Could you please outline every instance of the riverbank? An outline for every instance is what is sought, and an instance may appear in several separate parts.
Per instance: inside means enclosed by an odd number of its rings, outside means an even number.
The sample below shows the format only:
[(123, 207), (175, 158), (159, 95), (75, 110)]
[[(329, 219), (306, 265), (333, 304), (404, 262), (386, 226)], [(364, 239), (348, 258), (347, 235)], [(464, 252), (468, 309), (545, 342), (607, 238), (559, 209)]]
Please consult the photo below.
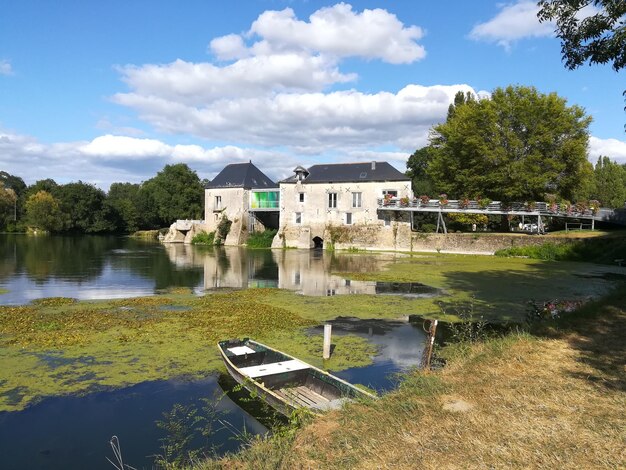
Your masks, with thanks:
[(293, 434), (284, 433), (275, 438), (258, 439), (244, 452), (196, 465), (195, 470), (226, 469), (358, 468), (362, 469), (403, 468), (622, 468), (626, 461), (624, 443), (626, 424), (623, 412), (626, 407), (626, 375), (624, 369), (626, 357), (622, 334), (626, 329), (626, 293), (623, 289), (599, 301), (589, 304), (570, 318), (535, 330), (533, 334), (515, 334), (478, 343), (447, 348), (445, 352), (449, 364), (442, 371), (434, 373), (413, 372), (405, 376), (398, 389), (373, 403), (348, 405), (342, 410), (326, 414)]
[(203, 377), (222, 368), (215, 343), (225, 338), (247, 336), (279, 346), (284, 351), (316, 365), (335, 370), (370, 364), (374, 353), (372, 344), (365, 339), (353, 336), (336, 337), (334, 355), (330, 362), (321, 363), (322, 335), (306, 333), (310, 327), (344, 315), (365, 319), (396, 319), (415, 314), (445, 320), (458, 320), (459, 314), (469, 311), (495, 322), (522, 321), (526, 314), (528, 300), (581, 300), (603, 296), (626, 277), (624, 268), (581, 263), (558, 263), (533, 260), (436, 254), (405, 256), (386, 259), (383, 271), (381, 260), (365, 255), (355, 254), (332, 259), (333, 273), (341, 283), (356, 286), (358, 279), (373, 283), (375, 289), (376, 282), (413, 283), (431, 288), (429, 295), (340, 295), (306, 296), (283, 289), (260, 289), (236, 290), (197, 296), (188, 289), (173, 289), (161, 295), (115, 300), (85, 301), (63, 298), (41, 299), (25, 305), (0, 307), (0, 358), (4, 366), (0, 370), (0, 411), (18, 411), (38, 401), (43, 397), (75, 394), (182, 376), (193, 378)]

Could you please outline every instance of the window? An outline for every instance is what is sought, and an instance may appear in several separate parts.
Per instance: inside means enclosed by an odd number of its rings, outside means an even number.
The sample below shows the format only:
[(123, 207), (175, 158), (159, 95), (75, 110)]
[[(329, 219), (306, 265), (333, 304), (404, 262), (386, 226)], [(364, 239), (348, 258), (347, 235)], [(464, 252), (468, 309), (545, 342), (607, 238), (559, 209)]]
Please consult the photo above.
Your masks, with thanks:
[(352, 195), (352, 207), (354, 208), (358, 208), (362, 207), (362, 193), (360, 192), (353, 192)]
[(332, 208), (337, 208), (337, 193), (328, 193), (328, 208), (334, 209)]
[(346, 223), (347, 225), (351, 225), (352, 223), (352, 213), (348, 212), (347, 214), (346, 212)]
[(299, 202), (302, 203), (305, 201), (305, 194), (303, 193), (299, 193)]
[(214, 207), (215, 210), (221, 210), (222, 208), (222, 200), (221, 196), (215, 196), (215, 200)]
[(384, 225), (386, 226), (390, 226), (391, 224), (391, 219), (390, 215), (386, 214), (384, 216)]
[(396, 198), (398, 194), (398, 191), (396, 190), (383, 190), (383, 197), (387, 195), (391, 196), (392, 197)]
[(295, 215), (295, 224), (301, 224), (302, 222), (302, 213), (300, 212), (296, 212)]

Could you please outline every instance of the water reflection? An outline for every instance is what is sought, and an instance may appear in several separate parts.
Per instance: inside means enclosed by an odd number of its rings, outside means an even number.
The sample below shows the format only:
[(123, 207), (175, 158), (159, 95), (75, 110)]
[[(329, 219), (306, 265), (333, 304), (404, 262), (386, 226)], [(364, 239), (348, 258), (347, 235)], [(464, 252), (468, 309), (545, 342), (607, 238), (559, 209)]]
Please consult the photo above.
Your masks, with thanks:
[[(356, 335), (367, 339), (372, 343), (378, 346), (378, 352), (369, 366), (348, 369), (343, 371), (335, 372), (336, 375), (352, 383), (360, 383), (378, 391), (388, 391), (396, 386), (396, 374), (420, 365), (427, 336), (420, 324), (398, 321), (380, 320), (374, 319), (364, 320), (348, 317), (339, 317), (329, 323), (333, 324), (332, 335)], [(323, 325), (312, 329), (313, 332), (322, 333)]]
[[(0, 413), (0, 452), (3, 469), (46, 469), (50, 470), (74, 468), (105, 469), (113, 468), (105, 457), (113, 458), (108, 442), (113, 434), (119, 437), (125, 464), (138, 468), (152, 468), (156, 455), (164, 455), (163, 444), (171, 444), (172, 440), (180, 437), (167, 432), (173, 420), (178, 422), (177, 427), (196, 427), (193, 422), (180, 421), (183, 416), (175, 414), (177, 410), (195, 410), (194, 417), (204, 417), (203, 426), (211, 429), (210, 436), (196, 436), (187, 442), (189, 448), (217, 448), (219, 453), (237, 450), (242, 443), (233, 438), (233, 432), (245, 430), (251, 434), (263, 434), (268, 429), (226, 397), (210, 402), (212, 412), (204, 415), (202, 410), (207, 404), (205, 398), (223, 394), (215, 375), (202, 380), (190, 382), (176, 380), (147, 382), (119, 390), (95, 393), (82, 397), (60, 397), (50, 398), (21, 412)], [(221, 421), (229, 422), (229, 429), (223, 427)]]
[(201, 247), (178, 244), (165, 245), (120, 237), (86, 236), (78, 237), (29, 237), (22, 235), (0, 235), (0, 289), (7, 289), (8, 293), (0, 295), (0, 304), (22, 304), (38, 298), (60, 296), (88, 299), (118, 298), (150, 295), (174, 287), (187, 287), (198, 293), (223, 288), (237, 289), (273, 287), (291, 290), (303, 295), (324, 296), (351, 294), (389, 294), (413, 297), (438, 295), (439, 291), (417, 283), (399, 284), (349, 280), (336, 273), (347, 272), (374, 272), (386, 263), (404, 255), (394, 253), (370, 254), (331, 253), (317, 250), (249, 250), (239, 247)]

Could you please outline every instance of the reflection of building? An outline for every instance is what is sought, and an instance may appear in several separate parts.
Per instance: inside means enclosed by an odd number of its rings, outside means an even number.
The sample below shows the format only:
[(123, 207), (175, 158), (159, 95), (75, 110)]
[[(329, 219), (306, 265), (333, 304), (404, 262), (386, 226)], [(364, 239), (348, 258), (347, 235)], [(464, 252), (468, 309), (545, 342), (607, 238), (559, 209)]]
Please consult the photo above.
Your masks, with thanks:
[(326, 296), (350, 294), (375, 294), (376, 286), (374, 282), (358, 281), (352, 281), (336, 275), (331, 274), (331, 265), (333, 258), (333, 254), (313, 253), (309, 251), (291, 250), (284, 250), (278, 251), (274, 250), (272, 254), (278, 267), (278, 287), (311, 296)]
[(205, 194), (205, 223), (207, 232), (216, 232), (221, 221), (226, 218), (232, 223), (224, 244), (229, 245), (240, 245), (246, 242), (248, 231), (263, 230), (267, 227), (278, 227), (278, 203), (279, 196), (278, 185), (271, 180), (254, 165), (251, 162), (227, 165), (206, 187)]
[[(378, 199), (386, 196), (397, 198), (411, 198), (411, 179), (386, 162), (370, 162), (368, 163), (330, 164), (314, 165), (307, 170), (301, 167), (295, 168), (293, 176), (280, 182), (281, 207), (280, 212), (280, 231), (274, 242), (274, 247), (289, 246), (300, 248), (322, 247), (331, 243), (337, 247), (358, 246), (364, 248), (387, 247), (396, 248), (399, 224), (389, 216), (383, 216), (378, 214)], [(410, 228), (407, 223), (401, 225), (410, 233)]]
[(172, 263), (181, 268), (200, 267), (204, 269), (204, 288), (208, 290), (218, 288), (254, 288), (277, 287), (312, 296), (325, 296), (351, 294), (377, 294), (377, 282), (363, 281), (353, 281), (330, 273), (335, 269), (354, 272), (371, 270), (381, 262), (381, 255), (336, 255), (332, 253), (304, 250), (250, 250), (240, 247), (217, 247), (206, 250), (200, 250), (194, 247), (180, 244), (166, 245), (166, 251)]

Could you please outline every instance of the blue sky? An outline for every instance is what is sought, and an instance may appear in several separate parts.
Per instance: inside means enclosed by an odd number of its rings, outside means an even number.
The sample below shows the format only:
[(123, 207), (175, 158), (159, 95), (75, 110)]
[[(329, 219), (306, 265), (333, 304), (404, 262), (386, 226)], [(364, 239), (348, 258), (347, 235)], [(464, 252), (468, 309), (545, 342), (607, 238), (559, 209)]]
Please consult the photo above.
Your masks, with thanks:
[(356, 1), (348, 3), (268, 0), (227, 2), (193, 1), (55, 1), (6, 0), (0, 16), (0, 169), (24, 178), (27, 183), (50, 177), (60, 183), (81, 180), (106, 188), (115, 181), (139, 182), (150, 178), (167, 163), (186, 163), (203, 178), (212, 178), (227, 163), (251, 160), (274, 178), (286, 177), (294, 166), (326, 162), (388, 160), (401, 170), (412, 151), (426, 144), (430, 126), (444, 120), (448, 104), (457, 90), (470, 90), (484, 97), (496, 87), (514, 84), (535, 86), (540, 92), (555, 92), (593, 116), (589, 153), (593, 162), (601, 153), (626, 164), (626, 145), (623, 91), (626, 87), (625, 72), (615, 73), (610, 66), (584, 66), (571, 72), (562, 66), (559, 41), (553, 37), (551, 25), (537, 23), (535, 2), (460, 1)]

